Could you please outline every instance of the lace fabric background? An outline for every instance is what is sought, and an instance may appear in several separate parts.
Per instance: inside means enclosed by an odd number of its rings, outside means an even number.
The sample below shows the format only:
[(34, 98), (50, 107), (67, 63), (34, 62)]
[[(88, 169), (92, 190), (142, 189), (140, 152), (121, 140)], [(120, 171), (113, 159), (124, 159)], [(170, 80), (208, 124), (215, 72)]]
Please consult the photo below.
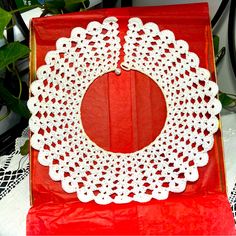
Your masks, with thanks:
[(236, 225), (236, 182), (233, 190), (230, 195), (229, 199), (230, 205), (231, 203), (232, 212), (234, 217), (235, 223)]
[(13, 152), (9, 155), (5, 155), (0, 157), (0, 200), (8, 194), (11, 190), (15, 188), (17, 184), (21, 182), (29, 173), (29, 157), (28, 155), (22, 156), (20, 153), (20, 148), (25, 142), (28, 138), (28, 128), (26, 128), (23, 132), (21, 137), (17, 138), (15, 142), (15, 151)]
[(230, 113), (232, 114), (223, 115), (222, 118), (222, 126), (224, 147), (225, 157), (226, 178), (227, 188), (227, 192), (234, 217), (236, 224), (236, 173), (235, 171), (236, 167), (235, 154), (236, 148), (235, 150), (236, 134), (236, 117), (235, 113)]

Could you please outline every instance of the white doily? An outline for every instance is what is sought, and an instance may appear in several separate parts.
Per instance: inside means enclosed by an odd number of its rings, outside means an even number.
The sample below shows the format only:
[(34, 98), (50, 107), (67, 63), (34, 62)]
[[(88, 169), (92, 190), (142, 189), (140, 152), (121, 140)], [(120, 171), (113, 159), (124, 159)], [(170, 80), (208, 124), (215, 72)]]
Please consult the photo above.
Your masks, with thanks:
[(159, 199), (167, 199), (169, 192), (181, 192), (185, 190), (187, 181), (196, 181), (198, 177), (198, 167), (206, 165), (208, 161), (208, 151), (213, 147), (213, 134), (218, 130), (218, 120), (216, 116), (220, 111), (221, 107), (220, 103), (215, 97), (218, 91), (217, 85), (209, 80), (210, 74), (208, 70), (199, 67), (199, 59), (196, 54), (189, 52), (188, 44), (182, 40), (175, 40), (173, 32), (166, 30), (160, 31), (155, 23), (148, 23), (144, 25), (139, 18), (130, 18), (124, 48), (125, 56), (121, 66), (124, 70), (136, 70), (146, 74), (161, 88), (166, 99), (167, 109), (167, 116), (165, 125), (158, 137), (149, 145), (138, 151), (131, 153), (114, 153), (106, 151), (98, 146), (87, 137), (82, 125), (80, 110), (83, 97), (91, 83), (97, 78), (105, 73), (112, 71), (119, 73), (118, 64), (119, 59), (120, 43), (117, 20), (114, 16), (104, 19), (102, 25), (98, 22), (91, 22), (86, 29), (76, 27), (72, 30), (70, 38), (59, 38), (56, 43), (56, 50), (48, 52), (45, 58), (46, 64), (40, 67), (37, 72), (38, 80), (34, 81), (31, 86), (32, 97), (29, 99), (28, 106), (32, 114), (29, 124), (32, 132), (31, 143), (32, 147), (39, 150), (38, 160), (42, 165), (49, 166), (49, 174), (53, 180), (62, 182), (62, 188), (69, 193), (77, 192), (79, 200), (83, 202), (94, 200), (99, 204), (118, 203), (126, 203), (131, 201), (146, 202), (152, 198)]

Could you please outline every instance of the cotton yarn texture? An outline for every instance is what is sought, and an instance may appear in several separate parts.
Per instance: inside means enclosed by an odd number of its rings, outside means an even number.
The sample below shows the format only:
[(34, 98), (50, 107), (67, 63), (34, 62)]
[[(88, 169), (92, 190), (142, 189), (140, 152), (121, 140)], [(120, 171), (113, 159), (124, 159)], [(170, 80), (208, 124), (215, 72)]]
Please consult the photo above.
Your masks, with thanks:
[[(221, 104), (215, 97), (218, 92), (218, 85), (211, 81), (209, 71), (199, 67), (199, 59), (197, 55), (189, 51), (188, 43), (183, 40), (176, 40), (173, 32), (168, 30), (160, 31), (157, 24), (151, 22), (144, 24), (140, 18), (130, 18), (123, 48), (121, 47), (119, 35), (119, 21), (114, 17), (108, 17), (101, 23), (93, 21), (89, 23), (86, 29), (79, 27), (73, 29), (69, 38), (59, 38), (56, 43), (56, 50), (48, 52), (45, 58), (45, 64), (37, 69), (37, 79), (31, 85), (31, 91), (32, 95), (28, 102), (28, 106), (32, 114), (29, 125), (32, 132), (31, 143), (32, 147), (39, 151), (38, 159), (41, 164), (49, 167), (49, 176), (56, 181), (61, 181), (62, 187), (68, 193), (76, 192), (79, 200), (83, 202), (94, 200), (99, 204), (118, 203), (127, 203), (131, 201), (146, 202), (154, 198), (160, 200), (168, 198), (169, 192), (179, 193), (184, 191), (188, 180), (192, 182), (198, 179), (198, 167), (205, 166), (208, 162), (208, 151), (213, 147), (214, 139), (213, 135), (218, 129), (218, 121), (217, 116), (221, 109)], [(86, 92), (95, 79), (104, 74), (113, 71), (119, 74), (119, 55), (121, 50), (125, 53), (124, 60), (120, 65), (123, 70), (134, 70), (145, 74), (155, 82), (161, 89), (165, 97), (167, 109), (167, 116), (165, 124), (161, 132), (152, 143), (140, 150), (130, 153), (115, 153), (107, 151), (97, 145), (86, 135), (82, 123), (80, 109), (83, 98)]]

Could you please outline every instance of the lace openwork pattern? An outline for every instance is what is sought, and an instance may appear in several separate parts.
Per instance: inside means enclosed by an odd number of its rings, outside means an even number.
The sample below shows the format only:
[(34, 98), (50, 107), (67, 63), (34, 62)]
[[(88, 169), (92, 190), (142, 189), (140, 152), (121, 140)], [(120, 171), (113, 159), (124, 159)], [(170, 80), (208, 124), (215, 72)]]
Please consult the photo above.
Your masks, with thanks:
[(15, 149), (11, 154), (2, 156), (0, 158), (0, 200), (5, 197), (9, 193), (29, 174), (29, 166), (28, 155), (23, 156), (20, 152), (20, 147), (25, 143), (28, 138), (28, 128), (26, 128), (22, 133), (21, 137), (17, 138), (15, 142)]
[(93, 200), (100, 204), (117, 203), (126, 203), (131, 201), (146, 202), (152, 198), (159, 199), (167, 199), (169, 192), (181, 192), (185, 190), (187, 181), (196, 181), (198, 177), (198, 168), (208, 163), (208, 151), (213, 147), (213, 134), (218, 130), (218, 120), (216, 116), (220, 111), (221, 105), (215, 97), (218, 91), (217, 85), (209, 80), (210, 74), (208, 70), (199, 67), (199, 57), (190, 51), (187, 42), (175, 39), (174, 33), (168, 30), (160, 31), (156, 23), (149, 23), (143, 24), (140, 18), (131, 18), (128, 23), (128, 28), (123, 49), (125, 54), (121, 67), (125, 70), (136, 70), (146, 74), (160, 87), (166, 99), (167, 115), (165, 125), (157, 138), (150, 144), (142, 149), (132, 153), (117, 153), (109, 152), (96, 145), (86, 134), (83, 128), (80, 111), (80, 107), (84, 96), (91, 83), (97, 78), (105, 73), (112, 71), (120, 74), (121, 69), (118, 69), (119, 55), (121, 48), (119, 35), (118, 22), (114, 16), (105, 19), (102, 23), (94, 22), (89, 23), (86, 29), (78, 27), (73, 29), (69, 38), (61, 38), (56, 41), (56, 50), (48, 52), (45, 58), (45, 64), (36, 71), (38, 79), (31, 84), (32, 95), (28, 103), (29, 108), (32, 113), (29, 124), (32, 132), (31, 143), (32, 147), (39, 150), (38, 160), (42, 165), (49, 166), (49, 174), (54, 181), (61, 181), (63, 189), (69, 193), (76, 192), (80, 201), (85, 202)]

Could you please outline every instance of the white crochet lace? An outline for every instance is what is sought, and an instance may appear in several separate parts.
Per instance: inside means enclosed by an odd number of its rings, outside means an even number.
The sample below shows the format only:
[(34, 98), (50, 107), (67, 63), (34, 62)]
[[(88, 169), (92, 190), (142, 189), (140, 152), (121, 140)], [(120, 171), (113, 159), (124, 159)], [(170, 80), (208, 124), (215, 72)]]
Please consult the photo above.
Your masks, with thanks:
[(29, 164), (28, 155), (23, 156), (20, 152), (20, 149), (24, 144), (28, 138), (28, 128), (26, 128), (22, 133), (21, 137), (18, 137), (15, 141), (15, 149), (12, 153), (8, 155), (0, 156), (0, 200), (4, 197), (10, 192), (29, 174)]
[(175, 40), (174, 33), (168, 30), (159, 31), (158, 26), (154, 23), (143, 24), (139, 18), (130, 18), (124, 48), (125, 57), (120, 66), (126, 70), (136, 70), (146, 74), (161, 88), (166, 99), (167, 109), (167, 116), (165, 126), (157, 138), (149, 145), (142, 149), (132, 153), (117, 153), (109, 152), (96, 145), (86, 134), (82, 125), (80, 110), (83, 97), (91, 83), (97, 78), (105, 73), (116, 70), (119, 61), (120, 41), (117, 20), (114, 16), (104, 19), (102, 24), (98, 22), (91, 22), (86, 29), (77, 27), (72, 30), (70, 38), (59, 38), (56, 43), (56, 50), (48, 52), (45, 58), (46, 64), (40, 67), (37, 72), (38, 80), (34, 81), (31, 86), (32, 96), (29, 100), (28, 105), (32, 113), (29, 125), (32, 132), (31, 143), (32, 147), (39, 150), (38, 160), (42, 165), (49, 166), (49, 174), (53, 180), (62, 182), (62, 188), (69, 193), (76, 192), (80, 201), (85, 202), (93, 200), (100, 204), (117, 203), (126, 203), (131, 201), (146, 202), (152, 198), (159, 199), (167, 199), (169, 192), (183, 192), (187, 181), (196, 181), (198, 177), (198, 167), (206, 165), (208, 161), (208, 152), (213, 146), (213, 134), (218, 130), (218, 120), (216, 116), (220, 111), (221, 107), (220, 103), (215, 97), (218, 91), (217, 85), (209, 80), (210, 74), (208, 70), (199, 67), (199, 59), (197, 55), (188, 51), (188, 44), (182, 40)]

